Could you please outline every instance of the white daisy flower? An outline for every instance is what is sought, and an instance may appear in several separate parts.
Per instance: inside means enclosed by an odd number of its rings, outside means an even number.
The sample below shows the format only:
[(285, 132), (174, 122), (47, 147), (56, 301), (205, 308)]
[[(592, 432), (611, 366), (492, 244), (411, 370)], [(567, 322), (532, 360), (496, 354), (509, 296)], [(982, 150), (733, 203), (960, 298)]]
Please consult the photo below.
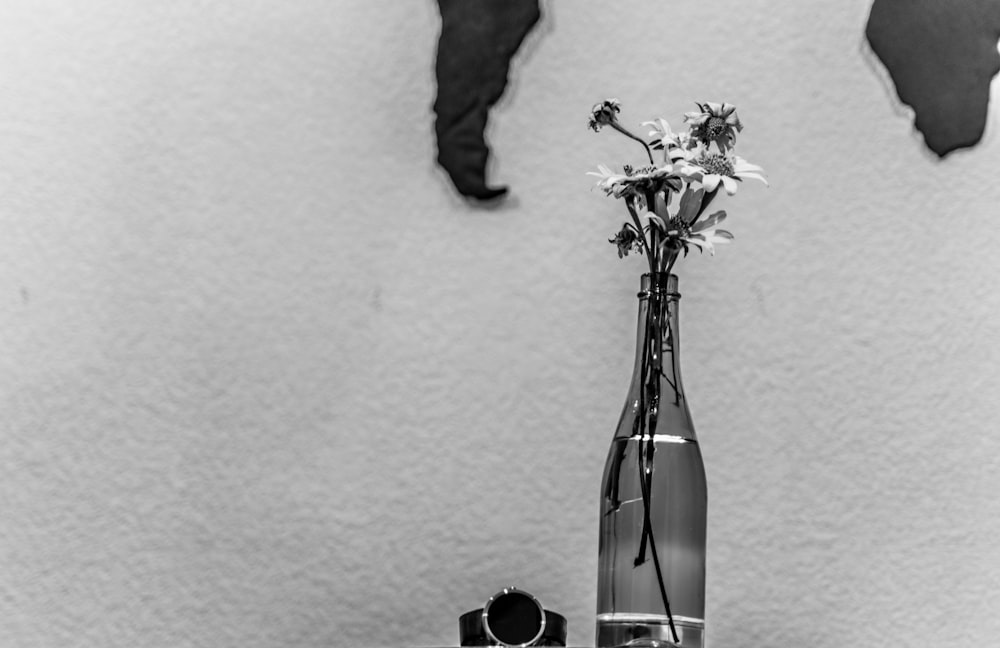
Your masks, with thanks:
[(739, 182), (746, 178), (758, 179), (768, 186), (761, 167), (749, 163), (742, 158), (733, 154), (707, 153), (702, 154), (690, 160), (682, 160), (678, 167), (678, 173), (691, 181), (700, 182), (707, 192), (714, 192), (721, 184), (729, 196), (736, 193)]
[(714, 141), (719, 147), (724, 153), (735, 145), (736, 134), (742, 130), (742, 125), (735, 111), (735, 106), (731, 104), (706, 102), (696, 104), (700, 111), (685, 113), (685, 121), (691, 123), (691, 136), (708, 145)]

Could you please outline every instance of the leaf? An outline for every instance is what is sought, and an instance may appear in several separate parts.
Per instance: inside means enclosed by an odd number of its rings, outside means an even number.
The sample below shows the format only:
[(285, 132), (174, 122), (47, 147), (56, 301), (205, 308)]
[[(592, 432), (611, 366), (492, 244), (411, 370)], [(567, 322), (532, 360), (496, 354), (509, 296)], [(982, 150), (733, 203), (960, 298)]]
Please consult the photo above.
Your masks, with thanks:
[(661, 214), (665, 215), (668, 213), (667, 208), (669, 202), (670, 192), (658, 192), (654, 194), (654, 208), (649, 209), (657, 214)]
[(690, 186), (681, 197), (677, 217), (687, 225), (691, 224), (700, 212), (703, 197), (705, 192), (704, 189), (691, 190)]
[(718, 187), (706, 195), (699, 209), (698, 214), (699, 215), (704, 212), (712, 201), (716, 196), (718, 192)]

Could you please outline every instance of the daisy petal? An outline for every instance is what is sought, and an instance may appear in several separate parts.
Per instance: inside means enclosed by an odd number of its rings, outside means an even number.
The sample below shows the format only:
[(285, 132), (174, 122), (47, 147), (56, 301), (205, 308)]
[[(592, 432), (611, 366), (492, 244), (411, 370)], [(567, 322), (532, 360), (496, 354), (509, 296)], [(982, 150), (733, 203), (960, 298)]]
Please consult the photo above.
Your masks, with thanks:
[(764, 169), (760, 166), (753, 164), (749, 163), (745, 160), (741, 158), (737, 157), (733, 168), (737, 171), (745, 171), (763, 173)]
[(725, 219), (727, 214), (724, 210), (720, 210), (712, 215), (697, 223), (692, 227), (691, 232), (696, 233), (701, 232), (705, 230), (709, 230), (715, 227)]
[(741, 178), (751, 178), (759, 180), (769, 187), (769, 184), (765, 177), (757, 173), (749, 172), (738, 172), (737, 176)]
[(708, 250), (710, 254), (714, 256), (714, 252), (715, 252), (713, 244), (711, 242), (699, 235), (690, 237), (688, 240), (693, 244), (696, 245), (701, 251)]
[(646, 220), (655, 225), (660, 232), (666, 232), (667, 228), (666, 224), (661, 217), (651, 212), (648, 212), (644, 215)]

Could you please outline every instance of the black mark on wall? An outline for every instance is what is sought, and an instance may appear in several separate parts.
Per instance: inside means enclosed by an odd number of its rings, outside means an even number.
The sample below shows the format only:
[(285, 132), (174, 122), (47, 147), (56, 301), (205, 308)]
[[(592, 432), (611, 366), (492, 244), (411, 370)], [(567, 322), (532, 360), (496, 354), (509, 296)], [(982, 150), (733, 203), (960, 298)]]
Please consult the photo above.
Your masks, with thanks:
[(436, 116), (435, 126), (438, 148), (438, 161), (462, 195), (482, 200), (495, 198), (507, 192), (506, 187), (489, 186), (485, 177), (489, 150), (484, 137), (489, 110), (502, 96), (507, 84), (510, 63), (525, 37), (541, 17), (537, 0), (437, 0), (440, 7), (442, 26), (437, 52), (436, 69), (438, 88), (434, 109)]
[(980, 141), (985, 127), (991, 79), (1000, 71), (1000, 55), (996, 49), (1000, 33), (1000, 0), (874, 0), (866, 30), (866, 36), (874, 52), (887, 68), (901, 100), (915, 110), (915, 126), (923, 135), (927, 146), (941, 158), (959, 148), (974, 146)]

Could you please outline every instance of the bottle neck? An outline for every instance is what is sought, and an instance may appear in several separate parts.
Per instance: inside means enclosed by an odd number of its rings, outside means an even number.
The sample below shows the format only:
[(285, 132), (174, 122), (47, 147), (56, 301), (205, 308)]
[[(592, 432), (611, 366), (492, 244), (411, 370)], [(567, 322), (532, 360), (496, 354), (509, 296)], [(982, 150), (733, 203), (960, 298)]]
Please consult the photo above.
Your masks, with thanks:
[(644, 412), (643, 419), (638, 427), (639, 433), (666, 434), (694, 438), (694, 430), (684, 392), (680, 363), (679, 294), (677, 276), (664, 273), (642, 275), (639, 297), (635, 362), (628, 399), (637, 413)]

